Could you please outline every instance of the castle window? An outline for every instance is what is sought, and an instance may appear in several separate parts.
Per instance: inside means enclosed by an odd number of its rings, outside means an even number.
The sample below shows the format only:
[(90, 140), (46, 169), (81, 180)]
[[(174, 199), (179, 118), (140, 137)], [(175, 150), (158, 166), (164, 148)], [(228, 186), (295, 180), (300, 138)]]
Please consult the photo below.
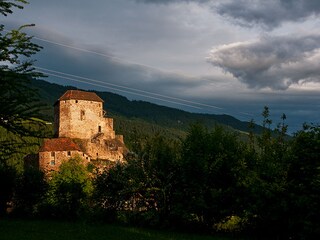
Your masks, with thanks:
[(78, 100), (75, 100), (75, 103), (78, 103)]
[(51, 160), (50, 163), (50, 165), (54, 166), (55, 164), (55, 160)]
[(85, 119), (85, 112), (86, 111), (82, 110), (80, 112), (80, 119), (83, 120)]
[(71, 151), (68, 151), (67, 154), (69, 156), (71, 156)]
[(98, 126), (98, 131), (100, 134), (101, 130), (101, 126)]
[(55, 152), (51, 152), (51, 157), (55, 157)]

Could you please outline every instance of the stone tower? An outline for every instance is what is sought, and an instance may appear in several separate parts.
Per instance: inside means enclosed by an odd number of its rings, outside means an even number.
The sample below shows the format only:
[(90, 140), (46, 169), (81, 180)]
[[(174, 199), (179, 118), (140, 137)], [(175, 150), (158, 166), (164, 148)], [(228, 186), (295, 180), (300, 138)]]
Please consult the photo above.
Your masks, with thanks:
[(122, 135), (115, 135), (115, 131), (113, 129), (113, 119), (105, 117), (106, 113), (103, 109), (103, 100), (93, 92), (88, 92), (77, 90), (68, 90), (57, 101), (54, 106), (55, 117), (54, 124), (55, 137), (62, 138), (68, 138), (75, 139), (81, 148), (83, 152), (87, 153), (92, 159), (105, 159), (113, 161), (119, 160), (123, 161), (123, 151), (125, 147)]
[(83, 139), (88, 139), (100, 134), (104, 134), (105, 138), (114, 139), (116, 134), (113, 130), (113, 119), (104, 117), (105, 113), (103, 110), (103, 100), (94, 93), (76, 90), (69, 90), (63, 94), (54, 105), (55, 116), (54, 127), (56, 137), (65, 137)]

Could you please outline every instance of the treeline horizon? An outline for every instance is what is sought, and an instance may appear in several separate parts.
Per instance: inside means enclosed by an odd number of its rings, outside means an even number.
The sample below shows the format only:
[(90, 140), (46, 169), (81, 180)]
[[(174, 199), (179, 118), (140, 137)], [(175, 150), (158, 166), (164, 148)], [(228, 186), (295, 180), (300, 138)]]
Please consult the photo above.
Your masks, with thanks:
[(185, 138), (180, 140), (174, 140), (161, 135), (147, 136), (137, 134), (135, 139), (131, 139), (132, 152), (126, 156), (126, 163), (110, 165), (107, 171), (96, 171), (93, 165), (86, 167), (76, 158), (62, 164), (59, 171), (54, 173), (49, 181), (38, 169), (26, 169), (21, 174), (9, 167), (1, 168), (1, 185), (7, 185), (6, 201), (1, 201), (2, 214), (5, 214), (6, 203), (10, 202), (12, 206), (11, 216), (51, 219), (66, 219), (70, 220), (81, 219), (138, 226), (175, 229), (187, 229), (192, 232), (223, 233), (239, 236), (303, 239), (320, 237), (320, 160), (319, 154), (320, 142), (320, 127), (313, 125), (306, 125), (291, 138), (287, 140), (285, 117), (275, 130), (270, 129), (269, 109), (265, 107), (263, 114), (263, 133), (259, 136), (250, 131), (247, 142), (242, 140), (237, 132), (230, 131), (218, 126), (208, 129), (199, 123), (191, 125)]

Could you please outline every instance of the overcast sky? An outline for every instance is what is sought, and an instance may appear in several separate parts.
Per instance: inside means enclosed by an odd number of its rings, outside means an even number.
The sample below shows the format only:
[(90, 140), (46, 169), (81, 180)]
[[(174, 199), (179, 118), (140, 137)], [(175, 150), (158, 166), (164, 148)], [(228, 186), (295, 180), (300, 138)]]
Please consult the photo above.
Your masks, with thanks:
[(320, 0), (314, 0), (179, 0), (97, 0), (93, 1), (75, 0), (54, 1), (50, 0), (31, 0), (24, 10), (16, 10), (14, 14), (5, 18), (4, 23), (8, 29), (27, 23), (37, 24), (28, 33), (34, 36), (34, 41), (43, 46), (43, 50), (36, 56), (36, 66), (50, 75), (46, 80), (65, 85), (72, 85), (87, 89), (116, 92), (131, 99), (140, 99), (189, 111), (219, 114), (229, 114), (241, 120), (255, 119), (258, 124), (264, 105), (269, 106), (274, 123), (279, 122), (282, 113), (287, 114), (287, 121), (291, 132), (301, 128), (303, 122), (320, 123)]

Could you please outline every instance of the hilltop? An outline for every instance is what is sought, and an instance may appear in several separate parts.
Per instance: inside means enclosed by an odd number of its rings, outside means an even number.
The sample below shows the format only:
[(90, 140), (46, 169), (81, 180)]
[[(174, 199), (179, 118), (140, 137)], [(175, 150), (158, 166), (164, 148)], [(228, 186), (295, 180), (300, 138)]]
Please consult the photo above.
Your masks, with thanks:
[[(108, 92), (92, 91), (98, 94), (105, 102), (104, 107), (108, 115), (115, 118), (115, 127), (118, 132), (125, 135), (127, 139), (133, 134), (146, 134), (144, 135), (159, 133), (172, 137), (184, 137), (186, 132), (191, 124), (197, 122), (202, 124), (209, 128), (219, 125), (242, 132), (249, 132), (249, 122), (241, 121), (232, 116), (223, 114), (221, 115), (211, 114), (193, 113), (144, 101), (130, 100), (123, 96), (113, 93)], [(43, 111), (45, 120), (49, 121), (53, 121), (53, 105), (58, 98), (66, 91), (70, 89), (79, 89), (72, 86), (64, 86), (41, 80), (32, 80), (32, 87), (33, 87), (39, 90), (41, 101), (49, 106), (47, 110)], [(254, 132), (259, 133), (262, 129), (260, 125), (255, 125)]]

